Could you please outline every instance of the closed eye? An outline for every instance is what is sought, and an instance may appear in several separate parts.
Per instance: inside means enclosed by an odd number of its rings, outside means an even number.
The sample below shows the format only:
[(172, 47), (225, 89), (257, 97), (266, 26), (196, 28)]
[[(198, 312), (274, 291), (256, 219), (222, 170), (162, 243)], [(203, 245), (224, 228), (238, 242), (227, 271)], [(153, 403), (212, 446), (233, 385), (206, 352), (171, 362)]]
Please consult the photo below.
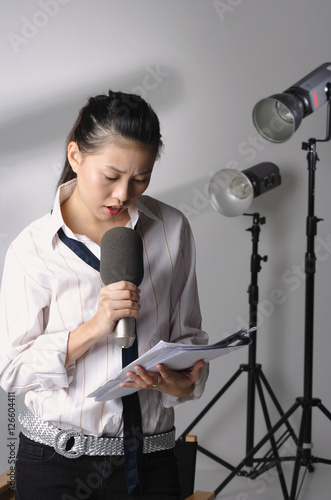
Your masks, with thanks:
[[(134, 182), (141, 183), (145, 183), (149, 181), (149, 176), (148, 178), (140, 179), (133, 179)], [(106, 179), (110, 181), (117, 181), (118, 179), (119, 178), (114, 178), (106, 176), (105, 177)]]
[(146, 184), (149, 180), (149, 178), (144, 178), (146, 179), (134, 179), (134, 183), (135, 182), (139, 184)]

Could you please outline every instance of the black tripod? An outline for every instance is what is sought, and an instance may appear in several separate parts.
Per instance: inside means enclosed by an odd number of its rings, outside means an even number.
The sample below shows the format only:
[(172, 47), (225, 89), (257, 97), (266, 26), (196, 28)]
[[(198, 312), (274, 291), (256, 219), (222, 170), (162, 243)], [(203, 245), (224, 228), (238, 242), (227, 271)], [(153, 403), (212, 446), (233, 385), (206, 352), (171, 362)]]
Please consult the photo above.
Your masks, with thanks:
[[(251, 334), (252, 342), (248, 348), (249, 352), (248, 364), (243, 364), (203, 410), (185, 430), (178, 439), (183, 439), (230, 387), (243, 371), (248, 373), (247, 401), (246, 446), (246, 457), (235, 467), (199, 445), (198, 450), (225, 467), (231, 472), (215, 491), (215, 495), (219, 492), (237, 475), (254, 478), (276, 465), (284, 497), (287, 500), (288, 496), (285, 480), (283, 474), (281, 463), (283, 459), (279, 455), (278, 450), (290, 435), (297, 443), (297, 438), (284, 413), (262, 370), (261, 365), (256, 363), (256, 330)], [(249, 320), (252, 327), (257, 325), (258, 303), (258, 273), (261, 269), (261, 262), (267, 260), (267, 256), (261, 257), (258, 253), (258, 246), (260, 230), (260, 225), (265, 224), (265, 218), (256, 213), (244, 215), (253, 215), (253, 225), (246, 230), (252, 232), (251, 282), (248, 289), (249, 301)], [(254, 448), (255, 396), (256, 389), (257, 389), (268, 433)], [(276, 429), (272, 428), (271, 422), (266, 402), (263, 385), (281, 417), (281, 422)], [(272, 449), (262, 458), (255, 458), (255, 454), (269, 439)], [(276, 441), (274, 434), (283, 423), (287, 429)]]
[[(305, 273), (306, 277), (305, 300), (305, 322), (304, 367), (304, 396), (297, 398), (295, 403), (286, 414), (287, 419), (298, 407), (302, 407), (302, 414), (295, 463), (289, 500), (297, 500), (302, 484), (302, 482), (298, 491), (298, 484), (300, 469), (303, 465), (311, 473), (314, 469), (313, 464), (318, 462), (327, 464), (331, 464), (331, 460), (313, 456), (311, 452), (312, 434), (312, 409), (317, 406), (331, 421), (331, 414), (322, 403), (321, 400), (313, 397), (313, 350), (314, 344), (313, 340), (314, 328), (314, 285), (316, 269), (315, 238), (317, 231), (317, 223), (322, 220), (315, 217), (315, 177), (316, 163), (319, 159), (316, 152), (316, 142), (328, 142), (331, 138), (331, 111), (330, 90), (331, 86), (329, 84), (328, 89), (327, 134), (324, 140), (309, 139), (308, 143), (303, 143), (302, 149), (307, 150), (308, 170), (309, 177), (308, 182), (308, 210), (306, 230), (307, 240), (307, 250), (305, 256)], [(283, 423), (281, 418), (279, 423)]]

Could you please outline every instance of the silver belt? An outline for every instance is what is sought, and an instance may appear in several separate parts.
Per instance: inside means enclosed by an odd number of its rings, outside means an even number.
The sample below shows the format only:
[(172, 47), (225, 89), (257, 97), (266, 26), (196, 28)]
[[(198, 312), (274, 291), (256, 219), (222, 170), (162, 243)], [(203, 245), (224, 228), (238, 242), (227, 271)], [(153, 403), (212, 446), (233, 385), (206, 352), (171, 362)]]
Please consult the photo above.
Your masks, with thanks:
[[(31, 410), (27, 409), (17, 418), (23, 427), (22, 432), (28, 438), (39, 443), (47, 445), (54, 448), (57, 453), (68, 458), (74, 459), (84, 455), (95, 456), (124, 455), (124, 446), (122, 437), (106, 437), (86, 436), (77, 431), (69, 429), (59, 429), (38, 417)], [(175, 446), (175, 428), (170, 431), (158, 434), (143, 436), (143, 453), (150, 453), (170, 449)], [(67, 450), (68, 442), (71, 438), (74, 438), (74, 442), (71, 448)]]

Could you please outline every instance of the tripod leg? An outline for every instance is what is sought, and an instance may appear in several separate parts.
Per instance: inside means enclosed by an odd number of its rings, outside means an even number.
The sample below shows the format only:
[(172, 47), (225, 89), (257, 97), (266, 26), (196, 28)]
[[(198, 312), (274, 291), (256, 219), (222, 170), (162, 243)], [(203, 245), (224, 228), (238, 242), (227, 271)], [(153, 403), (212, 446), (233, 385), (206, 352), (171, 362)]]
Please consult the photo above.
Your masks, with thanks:
[[(233, 470), (221, 484), (214, 490), (216, 496), (238, 473), (245, 466), (246, 460), (248, 460), (256, 454), (261, 448), (270, 438), (271, 434), (272, 436), (296, 410), (300, 404), (296, 401), (292, 406), (284, 415), (270, 430), (260, 441), (250, 452), (240, 464), (236, 467)], [(288, 496), (283, 498), (285, 500), (289, 500)]]
[(229, 388), (232, 385), (242, 372), (242, 370), (240, 367), (235, 373), (228, 381), (220, 390), (208, 404), (199, 414), (192, 422), (182, 433), (179, 437), (179, 439), (183, 438), (184, 439), (185, 437), (195, 426), (212, 407), (218, 400)]
[(304, 405), (302, 413), (302, 417), (299, 435), (299, 438), (297, 446), (297, 452), (294, 469), (290, 496), (290, 500), (296, 500), (296, 496), (299, 474), (301, 465), (303, 465), (303, 457), (304, 451), (303, 447), (307, 426), (309, 424), (311, 415), (311, 407)]
[[(288, 497), (288, 493), (280, 458), (278, 452), (277, 446), (273, 432), (270, 436), (270, 441), (274, 456), (275, 462), (283, 494), (285, 499), (289, 498)], [(269, 432), (272, 428), (271, 422), (264, 395), (261, 382), (259, 378), (260, 372), (255, 372), (255, 381), (258, 391), (262, 409), (267, 428)]]
[[(280, 415), (280, 416), (284, 416), (284, 412), (277, 399), (270, 385), (262, 371), (261, 369), (259, 373), (262, 381), (269, 395)], [(286, 421), (285, 424), (287, 428), (289, 433), (296, 444), (297, 444), (298, 439), (292, 427), (288, 421)]]
[(331, 419), (331, 413), (320, 401), (317, 406), (318, 406), (318, 407), (326, 416), (330, 421)]

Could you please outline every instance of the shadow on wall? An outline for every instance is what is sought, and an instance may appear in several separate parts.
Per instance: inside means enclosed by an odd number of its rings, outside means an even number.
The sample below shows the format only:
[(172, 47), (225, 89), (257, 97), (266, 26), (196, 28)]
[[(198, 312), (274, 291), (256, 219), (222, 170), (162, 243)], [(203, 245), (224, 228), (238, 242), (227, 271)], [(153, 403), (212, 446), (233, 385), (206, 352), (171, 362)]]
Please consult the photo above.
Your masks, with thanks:
[(12, 151), (19, 152), (32, 150), (43, 145), (63, 141), (69, 132), (80, 108), (84, 106), (86, 99), (99, 93), (107, 93), (109, 89), (116, 91), (120, 90), (130, 93), (138, 94), (149, 102), (155, 109), (157, 113), (162, 109), (169, 110), (177, 105), (183, 98), (185, 91), (180, 73), (175, 68), (152, 63), (125, 75), (116, 78), (111, 74), (101, 82), (81, 88), (71, 95), (63, 96), (50, 95), (49, 100), (38, 103), (35, 107), (24, 106), (24, 113), (20, 114), (18, 109), (14, 108), (12, 112), (14, 117), (7, 116), (5, 122), (0, 123), (1, 135), (0, 157), (11, 156)]

